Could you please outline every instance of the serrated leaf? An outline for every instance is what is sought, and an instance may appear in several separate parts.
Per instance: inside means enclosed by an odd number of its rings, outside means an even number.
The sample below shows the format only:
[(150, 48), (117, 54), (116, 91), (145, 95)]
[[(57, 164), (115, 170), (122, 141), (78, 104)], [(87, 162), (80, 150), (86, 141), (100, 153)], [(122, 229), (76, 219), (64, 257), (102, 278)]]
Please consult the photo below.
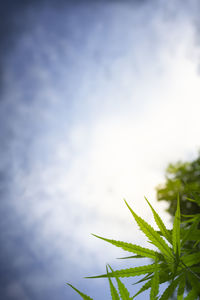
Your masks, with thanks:
[(150, 296), (150, 300), (154, 300), (158, 298), (157, 297), (159, 290), (159, 272), (157, 267), (157, 263), (155, 263), (155, 269), (153, 279), (152, 277)]
[[(155, 264), (149, 264), (151, 265), (147, 265), (133, 268), (118, 270), (111, 272), (107, 274), (100, 275), (88, 277), (85, 278), (107, 278), (108, 276), (113, 277), (132, 277), (154, 272), (155, 268)], [(160, 267), (158, 264), (158, 268)]]
[[(118, 285), (118, 289), (122, 300), (132, 300), (132, 298), (131, 298), (128, 290), (118, 277), (115, 277), (116, 280)], [(113, 272), (112, 268), (109, 266), (109, 267), (111, 270)]]
[(184, 292), (186, 281), (185, 273), (181, 275), (181, 277), (178, 289), (177, 296), (177, 300), (182, 300), (183, 298)]
[(159, 234), (153, 229), (151, 225), (150, 225), (135, 213), (131, 208), (126, 201), (127, 200), (124, 200), (126, 204), (133, 216), (138, 225), (143, 232), (149, 239), (162, 253), (168, 260), (173, 260), (174, 258), (173, 254), (171, 250), (167, 244)]
[(173, 273), (169, 273), (168, 270), (164, 270), (162, 266), (159, 272), (159, 280), (160, 284), (167, 282), (169, 282), (173, 277)]
[(172, 237), (169, 231), (164, 224), (162, 220), (158, 214), (154, 209), (150, 203), (145, 196), (145, 199), (150, 207), (153, 213), (155, 221), (162, 234), (169, 242), (170, 243), (172, 244)]
[[(191, 239), (191, 233), (192, 235), (195, 230), (199, 222), (199, 221), (197, 218), (190, 226), (190, 227), (187, 231), (186, 229), (181, 242), (182, 247), (185, 243), (187, 241)], [(200, 238), (200, 235), (199, 236)]]
[(160, 254), (157, 252), (140, 246), (125, 242), (121, 241), (118, 241), (101, 237), (97, 235), (93, 234), (92, 235), (107, 242), (111, 243), (111, 244), (121, 248), (126, 251), (134, 253), (142, 256), (145, 257), (156, 259)]
[(191, 266), (200, 262), (200, 252), (196, 252), (198, 253), (194, 253), (189, 255), (182, 256), (181, 259), (182, 262), (189, 267), (190, 266)]
[(126, 259), (139, 258), (146, 258), (146, 257), (139, 255), (133, 255), (135, 256), (131, 256), (118, 258), (116, 259)]
[(162, 295), (159, 299), (160, 300), (168, 300), (171, 296), (176, 288), (180, 280), (180, 277), (177, 278), (171, 282), (167, 288), (165, 290)]
[[(146, 280), (148, 280), (142, 287), (133, 297), (134, 298), (144, 291), (150, 288), (152, 284), (152, 280), (153, 276), (148, 274), (149, 275), (147, 275), (143, 278), (135, 283), (134, 284), (140, 283)], [(172, 277), (172, 275), (171, 275), (167, 272), (163, 271), (163, 267), (161, 265), (161, 268), (159, 272), (159, 283), (161, 284), (169, 281)]]
[(151, 279), (145, 283), (140, 289), (133, 297), (133, 299), (140, 294), (151, 287)]
[(112, 300), (120, 300), (120, 298), (117, 291), (110, 278), (107, 266), (106, 265), (106, 269), (108, 277), (110, 289), (110, 293), (111, 293)]
[(80, 291), (72, 285), (68, 283), (66, 284), (68, 285), (72, 288), (85, 300), (94, 300), (88, 296)]
[(187, 238), (188, 241), (192, 241), (199, 240), (200, 236), (200, 230), (198, 229), (196, 230), (192, 230), (194, 231), (190, 232), (190, 234)]
[(196, 274), (191, 273), (191, 271), (188, 271), (187, 274), (187, 278), (188, 278), (190, 283), (192, 287), (192, 290), (193, 288), (198, 296), (200, 293), (200, 277)]
[(175, 215), (174, 223), (173, 226), (172, 237), (173, 247), (174, 253), (180, 256), (180, 201), (179, 196), (178, 194), (177, 201), (177, 209)]
[(196, 297), (198, 297), (196, 293), (194, 288), (193, 288), (184, 299), (185, 300), (197, 300), (198, 298)]
[(143, 282), (152, 278), (154, 276), (152, 274), (154, 273), (149, 273), (146, 275), (141, 279), (134, 283), (132, 284), (135, 285), (139, 283)]

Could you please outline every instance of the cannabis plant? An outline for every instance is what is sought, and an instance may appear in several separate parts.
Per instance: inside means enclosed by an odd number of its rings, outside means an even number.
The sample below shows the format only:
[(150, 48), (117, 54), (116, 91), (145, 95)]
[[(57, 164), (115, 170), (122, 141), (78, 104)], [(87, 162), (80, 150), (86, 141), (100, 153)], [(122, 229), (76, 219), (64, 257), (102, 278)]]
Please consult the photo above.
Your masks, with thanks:
[[(178, 196), (177, 201), (177, 207), (172, 230), (167, 229), (162, 220), (158, 214), (146, 198), (145, 198), (152, 212), (159, 231), (156, 230), (144, 220), (135, 213), (125, 200), (124, 200), (128, 208), (140, 229), (146, 236), (149, 242), (156, 246), (157, 250), (153, 250), (129, 243), (110, 239), (94, 235), (96, 237), (134, 254), (134, 255), (125, 258), (150, 258), (153, 262), (147, 265), (131, 268), (118, 270), (114, 270), (109, 266), (106, 267), (106, 274), (86, 278), (108, 278), (110, 287), (111, 296), (113, 300), (127, 300), (136, 298), (140, 294), (150, 288), (150, 300), (162, 300), (169, 299), (175, 293), (178, 300), (184, 299), (191, 300), (199, 299), (200, 291), (200, 268), (198, 264), (200, 263), (200, 252), (197, 246), (200, 241), (200, 231), (198, 227), (200, 220), (200, 215), (188, 216), (188, 221), (189, 227), (181, 227), (180, 201)], [(119, 278), (124, 277), (133, 277), (143, 275), (143, 278), (136, 283), (143, 282), (143, 286), (131, 297), (128, 290)], [(69, 284), (83, 299), (91, 300), (93, 299), (84, 294), (70, 284)], [(168, 283), (167, 287), (161, 295), (159, 293), (159, 285), (163, 283)], [(189, 240), (196, 241), (192, 249), (185, 246)], [(195, 201), (200, 207), (200, 202), (189, 198), (189, 201)], [(115, 278), (117, 289), (111, 279), (111, 278)], [(189, 282), (189, 290), (186, 290), (186, 282)]]
[(196, 160), (183, 162), (184, 161), (179, 161), (175, 163), (170, 163), (166, 169), (165, 174), (165, 181), (157, 186), (156, 191), (157, 189), (157, 201), (166, 201), (168, 205), (167, 211), (173, 218), (176, 210), (176, 205), (177, 193), (180, 197), (181, 213), (186, 214), (195, 214), (200, 213), (200, 207), (198, 207), (197, 203), (188, 201), (188, 197), (191, 198), (200, 197), (198, 196), (200, 189), (200, 151)]

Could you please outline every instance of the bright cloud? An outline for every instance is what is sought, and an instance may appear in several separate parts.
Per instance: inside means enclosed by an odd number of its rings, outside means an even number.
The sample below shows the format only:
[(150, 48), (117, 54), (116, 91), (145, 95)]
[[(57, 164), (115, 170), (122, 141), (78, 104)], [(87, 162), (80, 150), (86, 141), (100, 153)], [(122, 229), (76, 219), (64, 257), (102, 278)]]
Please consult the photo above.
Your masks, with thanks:
[[(129, 240), (141, 244), (145, 243), (123, 202), (124, 197), (137, 212), (153, 224), (153, 219), (143, 197), (147, 196), (161, 214), (164, 220), (170, 224), (168, 216), (163, 211), (165, 204), (155, 202), (155, 186), (164, 180), (164, 170), (168, 163), (181, 159), (194, 159), (199, 147), (200, 123), (198, 115), (200, 107), (200, 87), (196, 61), (198, 53), (194, 40), (195, 29), (189, 14), (183, 9), (174, 17), (168, 12), (174, 9), (169, 4), (167, 17), (161, 5), (156, 12), (152, 6), (111, 5), (107, 6), (71, 7), (61, 13), (55, 10), (47, 9), (26, 13), (30, 18), (31, 28), (20, 37), (7, 66), (5, 78), (6, 86), (2, 111), (2, 119), (7, 115), (6, 128), (7, 132), (12, 132), (13, 138), (8, 139), (9, 159), (5, 152), (6, 160), (0, 164), (11, 167), (13, 186), (10, 200), (15, 212), (20, 217), (22, 229), (33, 230), (30, 248), (38, 261), (42, 258), (52, 261), (49, 267), (52, 272), (60, 272), (59, 276), (53, 276), (53, 282), (59, 285), (61, 278), (67, 278), (73, 267), (78, 273), (70, 275), (75, 278), (86, 269), (94, 270), (94, 263), (99, 269), (107, 261), (116, 256), (118, 252), (91, 237), (91, 232), (119, 239)], [(33, 280), (36, 287), (39, 281), (45, 286), (46, 276), (40, 274), (34, 281), (31, 274), (27, 280), (27, 286)], [(59, 20), (53, 29), (51, 22), (52, 18)], [(12, 290), (19, 288), (14, 281)]]

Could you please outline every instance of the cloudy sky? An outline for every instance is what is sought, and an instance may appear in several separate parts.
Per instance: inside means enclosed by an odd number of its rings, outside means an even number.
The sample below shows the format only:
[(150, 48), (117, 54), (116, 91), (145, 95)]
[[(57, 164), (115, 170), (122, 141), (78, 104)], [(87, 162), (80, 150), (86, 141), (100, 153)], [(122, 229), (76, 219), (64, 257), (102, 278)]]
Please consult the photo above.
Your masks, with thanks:
[[(0, 293), (5, 300), (81, 299), (65, 283), (70, 282), (97, 300), (110, 299), (107, 281), (81, 279), (85, 276), (104, 273), (106, 262), (117, 268), (125, 267), (124, 263), (115, 260), (122, 252), (91, 236), (92, 233), (147, 246), (146, 240), (137, 228), (123, 202), (123, 197), (145, 219), (154, 224), (144, 199), (146, 195), (170, 227), (170, 217), (164, 211), (167, 204), (156, 202), (155, 187), (164, 180), (164, 170), (169, 162), (195, 159), (200, 147), (200, 84), (199, 65), (200, 57), (198, 12), (200, 8), (197, 1), (56, 1), (45, 1), (8, 1), (0, 7), (0, 134), (1, 138), (0, 181), (1, 202), (0, 207), (0, 266)], [(137, 291), (137, 287), (130, 285), (131, 295)], [(147, 293), (137, 299), (150, 298)]]

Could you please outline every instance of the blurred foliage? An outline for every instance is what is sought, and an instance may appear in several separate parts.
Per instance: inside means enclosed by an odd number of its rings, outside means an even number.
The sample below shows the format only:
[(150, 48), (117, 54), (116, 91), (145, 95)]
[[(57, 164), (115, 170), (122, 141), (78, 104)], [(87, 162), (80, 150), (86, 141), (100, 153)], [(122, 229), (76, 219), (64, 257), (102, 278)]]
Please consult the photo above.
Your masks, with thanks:
[(165, 183), (160, 185), (156, 187), (157, 193), (157, 201), (164, 200), (168, 202), (169, 206), (167, 210), (171, 216), (175, 216), (177, 193), (180, 196), (181, 212), (184, 215), (192, 215), (200, 212), (200, 207), (194, 202), (189, 201), (187, 198), (191, 198), (193, 199), (200, 196), (200, 152), (198, 156), (194, 161), (190, 162), (185, 162), (179, 161), (175, 164), (171, 164), (167, 167), (165, 175), (166, 179)]
[[(169, 164), (166, 170), (165, 175), (165, 183), (158, 185), (156, 189), (157, 193), (157, 201), (163, 200), (167, 201), (169, 205), (167, 211), (173, 218), (176, 210), (176, 205), (177, 193), (180, 197), (180, 202), (181, 218), (183, 222), (182, 227), (187, 229), (193, 227), (194, 230), (200, 227), (200, 204), (199, 206), (200, 198), (200, 152), (197, 158), (190, 162), (185, 162), (179, 161), (174, 164)], [(200, 236), (197, 241), (189, 240), (187, 242), (185, 246), (187, 247), (189, 251), (193, 252), (194, 250), (199, 251), (200, 249), (200, 243), (196, 242), (200, 240)], [(186, 281), (186, 287), (187, 291), (191, 291), (191, 286), (187, 279)], [(190, 215), (192, 217), (187, 219), (186, 215)], [(177, 299), (175, 294), (171, 299)], [(200, 263), (196, 265), (200, 268)], [(200, 275), (199, 271), (198, 273), (199, 277)]]

